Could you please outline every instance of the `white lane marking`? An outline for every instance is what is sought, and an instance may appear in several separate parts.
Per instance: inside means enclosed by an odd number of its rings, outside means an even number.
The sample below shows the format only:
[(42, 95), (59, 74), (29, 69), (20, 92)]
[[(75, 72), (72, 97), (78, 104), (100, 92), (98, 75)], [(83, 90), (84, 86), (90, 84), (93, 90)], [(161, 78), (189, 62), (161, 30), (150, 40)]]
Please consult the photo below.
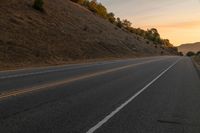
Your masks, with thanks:
[(133, 100), (144, 91), (156, 81), (170, 69), (177, 64), (180, 60), (179, 58), (177, 61), (176, 61), (161, 73), (154, 79), (143, 88), (132, 96), (132, 97), (125, 102), (117, 108), (103, 119), (94, 126), (87, 131), (86, 133), (93, 133), (98, 129), (110, 119), (115, 115), (121, 110), (128, 104)]
[[(97, 76), (103, 75), (109, 73), (125, 69), (140, 65), (149, 63), (154, 62), (156, 61), (154, 60), (153, 61), (149, 61), (133, 64), (120, 67), (109, 69), (104, 71), (100, 71), (95, 73), (92, 73), (84, 75), (78, 77), (74, 77), (69, 79), (66, 79), (61, 81), (49, 83), (33, 87), (29, 88), (27, 88), (11, 91), (6, 92), (2, 92), (2, 94), (0, 94), (0, 101), (6, 98), (13, 96), (21, 95), (27, 93), (29, 93), (35, 91), (42, 90), (65, 84), (66, 84), (80, 80), (81, 80), (94, 77)], [(155, 60), (157, 61), (159, 60)]]
[[(0, 80), (11, 78), (16, 78), (30, 76), (36, 75), (49, 73), (56, 72), (60, 72), (66, 70), (74, 69), (81, 68), (86, 68), (91, 66), (87, 65), (85, 66), (79, 66), (72, 68), (66, 68), (58, 69), (60, 68), (53, 70), (46, 70), (37, 72), (33, 72), (22, 74), (17, 74), (4, 76), (0, 77)], [(162, 59), (159, 59), (155, 60), (157, 59), (153, 60), (150, 61), (157, 61), (158, 60), (158, 61)], [(111, 62), (109, 63), (105, 63), (106, 64), (112, 64), (115, 62)], [(104, 63), (103, 63), (101, 64), (94, 64), (97, 65), (104, 65)], [(141, 61), (144, 62), (149, 62), (147, 61)]]
[[(84, 75), (77, 77), (72, 78), (60, 81), (53, 82), (36, 86), (29, 88), (18, 89), (16, 90), (6, 92), (2, 92), (2, 94), (0, 94), (0, 101), (1, 101), (6, 98), (14, 96), (21, 95), (27, 93), (29, 93), (35, 91), (43, 90), (54, 87), (70, 83), (80, 80), (81, 80), (94, 77), (97, 76), (103, 75), (109, 73), (114, 72), (125, 69), (141, 65), (153, 62), (155, 62), (155, 60), (151, 61), (148, 61), (135, 64), (128, 65), (120, 67), (109, 69), (104, 71), (100, 71), (95, 73), (92, 73)], [(156, 61), (158, 61), (157, 59)]]

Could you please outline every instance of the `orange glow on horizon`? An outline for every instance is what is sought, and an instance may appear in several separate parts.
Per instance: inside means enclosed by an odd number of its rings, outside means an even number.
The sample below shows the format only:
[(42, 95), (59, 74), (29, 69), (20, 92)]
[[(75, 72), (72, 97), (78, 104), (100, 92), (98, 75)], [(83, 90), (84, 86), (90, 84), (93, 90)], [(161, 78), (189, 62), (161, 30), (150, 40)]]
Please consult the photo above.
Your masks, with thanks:
[(185, 21), (187, 22), (183, 22), (168, 24), (160, 25), (156, 24), (158, 25), (141, 26), (138, 27), (142, 27), (144, 29), (152, 28), (153, 27), (158, 29), (160, 34), (161, 34), (161, 37), (170, 39), (171, 43), (172, 43), (176, 46), (180, 45), (181, 44), (188, 43), (192, 43), (200, 41), (200, 21)]
[(117, 0), (114, 1), (110, 0), (98, 0), (107, 6), (105, 7), (108, 7), (108, 11), (114, 12), (116, 16), (121, 18), (122, 19), (127, 19), (133, 23), (133, 27), (137, 28), (138, 27), (144, 29), (157, 28), (162, 38), (165, 38), (170, 40), (170, 42), (176, 46), (187, 43), (200, 42), (200, 0), (125, 0), (127, 1)]

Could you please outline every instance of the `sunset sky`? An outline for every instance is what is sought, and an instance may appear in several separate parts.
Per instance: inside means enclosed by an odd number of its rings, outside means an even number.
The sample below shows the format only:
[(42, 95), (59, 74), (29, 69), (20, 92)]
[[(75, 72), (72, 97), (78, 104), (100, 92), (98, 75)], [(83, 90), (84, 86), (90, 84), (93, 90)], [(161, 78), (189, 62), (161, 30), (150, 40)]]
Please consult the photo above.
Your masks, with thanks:
[(168, 38), (176, 46), (184, 43), (199, 42), (200, 40), (200, 0), (100, 0), (98, 1), (104, 4), (107, 8), (109, 12), (114, 12), (116, 16), (121, 18), (130, 20), (133, 24), (133, 27), (140, 27), (144, 29), (154, 27), (158, 29), (160, 33), (163, 38)]

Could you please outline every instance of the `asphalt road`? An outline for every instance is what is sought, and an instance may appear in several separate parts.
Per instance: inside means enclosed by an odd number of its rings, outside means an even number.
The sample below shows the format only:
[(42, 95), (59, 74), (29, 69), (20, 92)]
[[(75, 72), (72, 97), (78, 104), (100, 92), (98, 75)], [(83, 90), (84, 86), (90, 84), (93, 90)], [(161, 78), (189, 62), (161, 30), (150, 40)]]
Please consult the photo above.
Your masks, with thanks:
[(94, 133), (184, 133), (200, 133), (200, 80), (190, 58), (184, 57), (166, 56), (164, 57), (156, 57), (111, 61), (99, 62), (87, 64), (68, 65), (43, 68), (21, 69), (23, 70), (0, 72), (0, 133)]

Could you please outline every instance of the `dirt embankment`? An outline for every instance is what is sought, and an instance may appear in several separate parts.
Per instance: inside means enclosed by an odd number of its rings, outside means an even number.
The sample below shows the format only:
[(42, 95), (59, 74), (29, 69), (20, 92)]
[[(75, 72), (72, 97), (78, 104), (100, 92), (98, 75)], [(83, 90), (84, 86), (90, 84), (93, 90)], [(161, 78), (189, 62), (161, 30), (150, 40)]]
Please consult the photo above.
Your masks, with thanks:
[(136, 35), (127, 32), (119, 28), (82, 7), (68, 0), (44, 0), (44, 12), (38, 11), (32, 8), (33, 0), (0, 0), (0, 69), (6, 69), (18, 67), (49, 65), (61, 64), (74, 61), (80, 61), (91, 59), (97, 59), (129, 57), (134, 57), (165, 54), (177, 54), (173, 50), (165, 48), (157, 47), (152, 43)]

